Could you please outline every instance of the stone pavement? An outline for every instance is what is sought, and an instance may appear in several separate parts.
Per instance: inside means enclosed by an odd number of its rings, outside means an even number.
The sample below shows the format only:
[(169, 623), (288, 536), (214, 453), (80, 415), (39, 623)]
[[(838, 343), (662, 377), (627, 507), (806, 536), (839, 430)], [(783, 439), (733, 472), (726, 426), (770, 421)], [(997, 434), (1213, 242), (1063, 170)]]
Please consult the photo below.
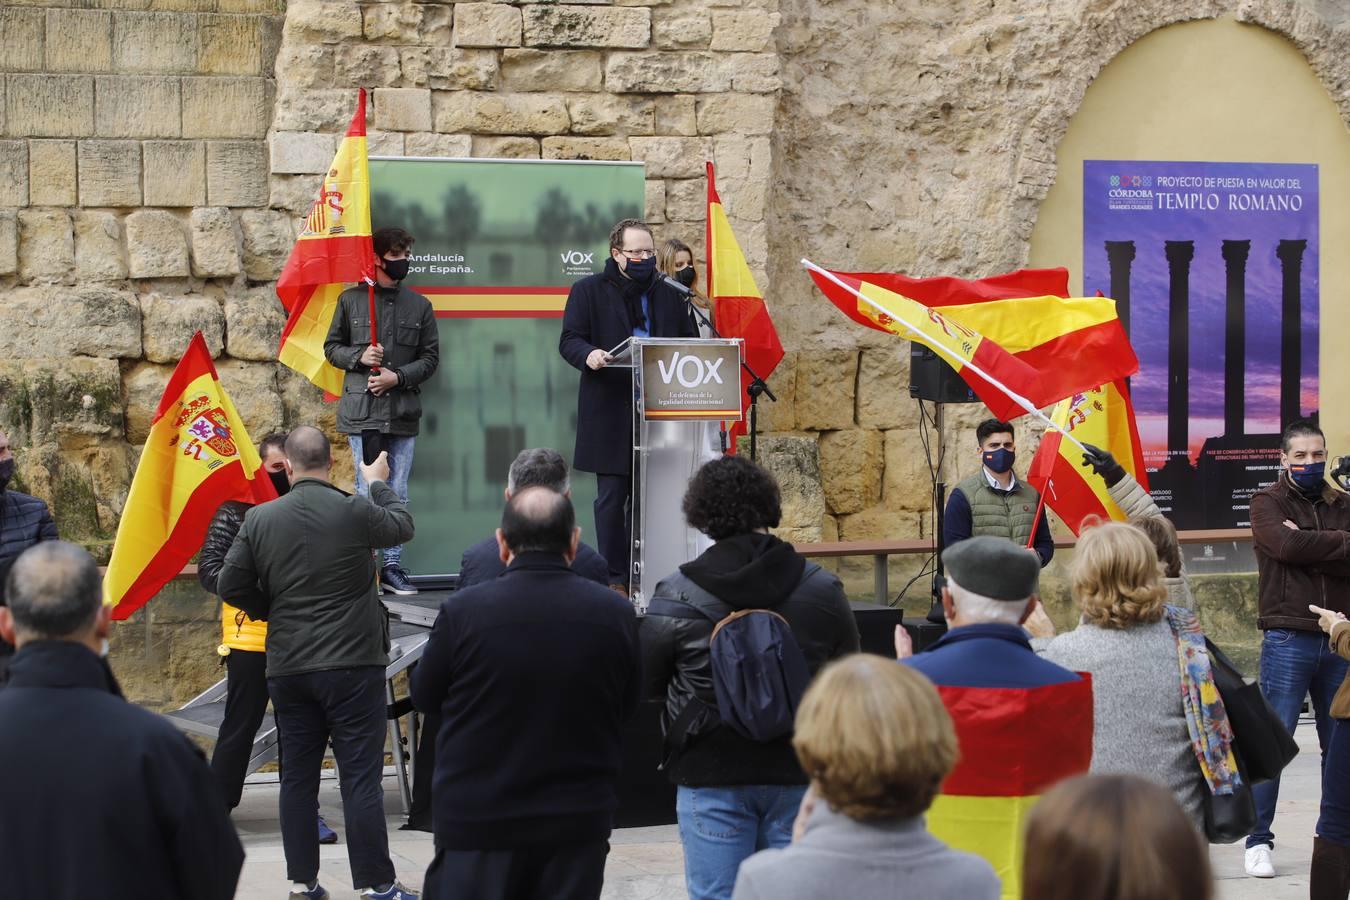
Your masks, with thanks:
[[(1242, 844), (1212, 847), (1211, 857), (1218, 885), (1218, 900), (1300, 900), (1307, 897), (1307, 875), (1320, 792), (1315, 732), (1310, 721), (1304, 721), (1297, 732), (1302, 751), (1284, 776), (1275, 827), (1280, 843), (1275, 862), (1281, 875), (1268, 881), (1244, 876)], [(675, 826), (623, 829), (613, 835), (602, 900), (684, 900), (681, 848)], [(237, 897), (241, 900), (285, 897), (288, 885), (276, 815), (278, 790), (274, 783), (249, 784), (234, 817), (247, 853)], [(430, 834), (397, 830), (402, 821), (394, 778), (385, 781), (391, 850), (400, 879), (410, 887), (418, 887), (434, 853)], [(352, 896), (344, 843), (321, 848), (321, 881), (336, 898)], [(343, 832), (337, 782), (324, 780), (320, 793), (321, 808), (330, 825)]]

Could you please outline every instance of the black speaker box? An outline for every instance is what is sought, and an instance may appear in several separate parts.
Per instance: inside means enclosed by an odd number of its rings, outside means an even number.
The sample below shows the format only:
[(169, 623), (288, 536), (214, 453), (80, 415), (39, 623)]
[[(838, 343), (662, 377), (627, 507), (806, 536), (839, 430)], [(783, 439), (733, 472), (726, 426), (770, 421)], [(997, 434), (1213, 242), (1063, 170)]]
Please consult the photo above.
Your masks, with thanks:
[(935, 352), (919, 343), (911, 342), (909, 391), (911, 397), (932, 402), (949, 403), (978, 403), (978, 399), (958, 373)]

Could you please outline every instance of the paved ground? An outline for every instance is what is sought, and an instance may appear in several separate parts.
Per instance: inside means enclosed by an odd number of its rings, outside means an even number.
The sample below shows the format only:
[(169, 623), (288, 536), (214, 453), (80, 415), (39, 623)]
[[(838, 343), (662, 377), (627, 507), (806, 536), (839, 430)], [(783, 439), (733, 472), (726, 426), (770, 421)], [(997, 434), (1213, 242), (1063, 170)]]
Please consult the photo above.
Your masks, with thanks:
[[(1315, 733), (1310, 722), (1303, 723), (1298, 733), (1303, 751), (1285, 773), (1275, 827), (1281, 843), (1275, 859), (1280, 875), (1272, 880), (1250, 879), (1243, 874), (1243, 845), (1217, 846), (1211, 852), (1220, 900), (1300, 900), (1307, 897), (1307, 874), (1320, 790)], [(675, 826), (620, 830), (613, 835), (603, 900), (684, 900), (681, 850)], [(284, 898), (288, 889), (277, 818), (277, 785), (261, 783), (248, 785), (235, 817), (247, 854), (237, 898)], [(400, 879), (410, 887), (419, 887), (433, 853), (430, 834), (397, 830), (402, 821), (394, 778), (385, 779), (391, 850)], [(337, 898), (353, 896), (344, 844), (321, 848), (321, 881)], [(342, 834), (340, 800), (335, 782), (326, 779), (321, 788), (321, 808), (330, 823)]]

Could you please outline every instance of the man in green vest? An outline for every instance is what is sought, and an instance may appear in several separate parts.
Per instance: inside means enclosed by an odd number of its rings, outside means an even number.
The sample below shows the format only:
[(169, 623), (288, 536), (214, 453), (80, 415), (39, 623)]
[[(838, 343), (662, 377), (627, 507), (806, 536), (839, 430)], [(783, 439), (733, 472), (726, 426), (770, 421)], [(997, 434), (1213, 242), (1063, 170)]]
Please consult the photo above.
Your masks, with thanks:
[(980, 472), (960, 482), (949, 494), (944, 516), (943, 546), (948, 547), (976, 535), (989, 535), (1007, 538), (1035, 553), (1043, 567), (1049, 563), (1054, 553), (1053, 540), (1044, 514), (1037, 518), (1040, 496), (1034, 488), (1018, 480), (1013, 471), (1015, 459), (1015, 441), (1012, 424), (991, 418), (978, 424), (976, 435), (982, 466)]

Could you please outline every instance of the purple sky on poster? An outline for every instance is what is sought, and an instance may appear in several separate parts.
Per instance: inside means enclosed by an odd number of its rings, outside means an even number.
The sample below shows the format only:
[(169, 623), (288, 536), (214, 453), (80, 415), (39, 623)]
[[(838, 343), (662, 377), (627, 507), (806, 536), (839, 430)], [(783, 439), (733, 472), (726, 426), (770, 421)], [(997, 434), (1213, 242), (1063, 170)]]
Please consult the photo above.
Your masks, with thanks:
[(1307, 239), (1302, 265), (1302, 366), (1300, 390), (1304, 414), (1318, 409), (1318, 313), (1319, 305), (1318, 174), (1317, 165), (1087, 160), (1084, 164), (1084, 293), (1112, 295), (1105, 241), (1133, 240), (1136, 252), (1131, 268), (1130, 331), (1141, 369), (1130, 384), (1148, 465), (1161, 465), (1166, 446), (1169, 274), (1163, 241), (1194, 240), (1189, 282), (1190, 416), (1189, 443), (1193, 460), (1205, 439), (1223, 432), (1226, 276), (1222, 250), (1223, 240), (1251, 240), (1246, 277), (1245, 427), (1248, 434), (1278, 432), (1282, 271), (1276, 252), (1279, 240)]

